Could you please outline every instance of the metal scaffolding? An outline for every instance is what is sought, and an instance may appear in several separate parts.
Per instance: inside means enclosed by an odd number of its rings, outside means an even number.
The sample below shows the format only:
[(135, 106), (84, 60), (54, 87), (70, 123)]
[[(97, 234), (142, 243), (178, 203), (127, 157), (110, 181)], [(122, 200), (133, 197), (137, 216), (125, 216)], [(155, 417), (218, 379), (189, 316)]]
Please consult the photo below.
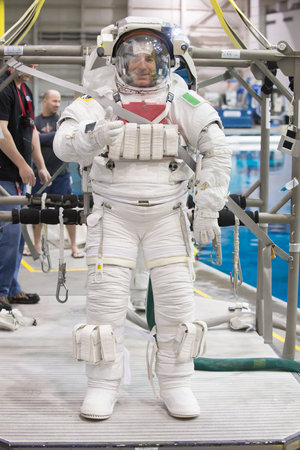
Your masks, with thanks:
[[(293, 111), (288, 129), (292, 130), (292, 135), (283, 136), (281, 141), (283, 149), (292, 159), (291, 179), (298, 179), (300, 174), (300, 52), (294, 51), (285, 41), (280, 41), (274, 50), (239, 50), (233, 49), (225, 50), (203, 49), (190, 47), (189, 52), (196, 66), (222, 67), (226, 69), (223, 75), (207, 80), (199, 85), (201, 87), (231, 78), (236, 78), (259, 103), (261, 107), (261, 140), (260, 163), (260, 178), (243, 194), (247, 199), (246, 206), (258, 206), (260, 214), (259, 226), (250, 217), (245, 225), (259, 238), (257, 274), (257, 299), (256, 304), (257, 332), (263, 336), (266, 343), (272, 343), (272, 297), (271, 274), (272, 266), (271, 262), (273, 251), (288, 262), (288, 274), (286, 322), (286, 337), (282, 357), (294, 359), (295, 353), (297, 314), (297, 303), (299, 283), (300, 221), (300, 192), (299, 183), (276, 205), (271, 210), (268, 205), (269, 185), (270, 128), (270, 94), (264, 94), (258, 95), (246, 81), (238, 73), (237, 68), (250, 68), (255, 78), (261, 80), (268, 78), (293, 107)], [(0, 75), (6, 71), (12, 58), (23, 64), (75, 64), (84, 65), (87, 57), (93, 49), (77, 45), (73, 46), (63, 45), (46, 46), (42, 45), (29, 45), (27, 46), (0, 46), (0, 56), (1, 62)], [(269, 223), (289, 223), (289, 254), (278, 248), (268, 237), (267, 229)], [(270, 63), (276, 63), (277, 68), (287, 77), (294, 80), (293, 92), (286, 88), (268, 67)], [(228, 202), (227, 207), (240, 219), (245, 219), (244, 212), (240, 207), (233, 202)], [(289, 215), (277, 213), (288, 201), (292, 202)], [(78, 92), (83, 92), (82, 87), (69, 84), (68, 88)], [(13, 78), (14, 73), (0, 85), (0, 90), (4, 88)], [(259, 187), (259, 198), (253, 199), (248, 197)], [(4, 192), (0, 192), (0, 204), (8, 201)], [(8, 222), (12, 219), (0, 213), (0, 220)], [(22, 199), (18, 197), (18, 202), (22, 204), (28, 204), (26, 198)], [(50, 81), (55, 83), (53, 76)], [(283, 148), (286, 142), (288, 147)]]

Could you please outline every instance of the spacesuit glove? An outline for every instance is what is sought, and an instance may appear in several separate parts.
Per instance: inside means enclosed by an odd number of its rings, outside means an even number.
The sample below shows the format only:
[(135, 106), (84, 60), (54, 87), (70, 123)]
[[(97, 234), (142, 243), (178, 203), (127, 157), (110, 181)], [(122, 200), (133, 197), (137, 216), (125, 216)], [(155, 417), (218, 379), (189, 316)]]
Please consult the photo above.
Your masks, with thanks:
[(113, 145), (116, 141), (121, 133), (123, 133), (124, 124), (122, 120), (109, 121), (104, 119), (102, 120), (98, 120), (93, 131), (93, 135), (96, 142), (100, 148), (102, 148), (108, 145)]
[(197, 211), (194, 218), (193, 227), (195, 241), (199, 244), (208, 244), (209, 240), (213, 240), (216, 236), (216, 238), (221, 235), (221, 231), (218, 223), (218, 219), (213, 217), (204, 217)]

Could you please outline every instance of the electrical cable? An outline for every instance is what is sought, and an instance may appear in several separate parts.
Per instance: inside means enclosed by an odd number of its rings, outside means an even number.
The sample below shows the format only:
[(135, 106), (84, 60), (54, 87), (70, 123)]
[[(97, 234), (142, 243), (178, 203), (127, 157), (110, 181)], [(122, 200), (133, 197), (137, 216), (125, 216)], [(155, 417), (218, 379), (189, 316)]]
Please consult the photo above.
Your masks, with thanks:
[(3, 45), (15, 45), (19, 44), (22, 40), (28, 33), (36, 21), (40, 13), (42, 7), (45, 1), (46, 0), (35, 0), (22, 16), (10, 29), (6, 31), (0, 39)]
[(228, 36), (236, 48), (240, 49), (242, 48), (246, 48), (245, 44), (243, 42), (234, 31), (225, 18), (222, 10), (220, 6), (219, 5), (217, 0), (210, 0), (210, 1), (219, 20), (221, 25)]
[(17, 41), (18, 38), (23, 31), (24, 30), (28, 27), (32, 20), (35, 12), (33, 8), (26, 17), (20, 27), (5, 41), (5, 45), (13, 45), (18, 42)]
[[(229, 0), (230, 3), (233, 7), (240, 18), (241, 19), (248, 29), (258, 41), (259, 41), (261, 45), (267, 49), (271, 47), (271, 44), (267, 39), (252, 23), (240, 9), (234, 0)], [(254, 34), (254, 33), (254, 32), (258, 34)], [(261, 37), (262, 41), (260, 39)]]
[(39, 0), (38, 4), (37, 5), (33, 20), (32, 20), (30, 25), (27, 29), (17, 41), (17, 44), (21, 42), (21, 41), (26, 35), (35, 23), (40, 13), (42, 7), (45, 1), (46, 0)]
[[(217, 0), (210, 0), (215, 12), (217, 15), (221, 25), (228, 36), (236, 48), (248, 49), (245, 45), (242, 40), (238, 35), (233, 29), (225, 18), (222, 10)], [(234, 0), (229, 0), (229, 2), (232, 6), (239, 17), (248, 30), (266, 50), (272, 47), (270, 43), (267, 39), (252, 23), (240, 9), (237, 5)]]
[(2, 40), (5, 44), (6, 43), (5, 38), (8, 34), (12, 32), (23, 20), (30, 12), (35, 6), (36, 2), (40, 0), (35, 0), (32, 4), (21, 17), (14, 25), (1, 36), (1, 42)]

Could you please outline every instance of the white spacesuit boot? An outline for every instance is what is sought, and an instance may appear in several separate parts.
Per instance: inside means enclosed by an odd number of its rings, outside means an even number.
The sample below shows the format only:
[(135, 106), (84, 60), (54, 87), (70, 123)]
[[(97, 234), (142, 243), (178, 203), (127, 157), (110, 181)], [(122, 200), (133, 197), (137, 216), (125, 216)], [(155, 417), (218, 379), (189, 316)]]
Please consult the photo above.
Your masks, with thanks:
[[(200, 408), (197, 400), (191, 388), (192, 376), (194, 372), (194, 366), (193, 357), (190, 356), (195, 343), (186, 343), (186, 349), (181, 352), (183, 353), (178, 355), (183, 339), (188, 338), (186, 333), (188, 328), (194, 328), (199, 327), (199, 336), (203, 329), (200, 324), (190, 322), (173, 329), (169, 327), (157, 327), (157, 331), (158, 349), (156, 361), (156, 373), (159, 381), (160, 391), (160, 395), (166, 406), (170, 414), (175, 417), (190, 418), (200, 415)], [(181, 342), (174, 337), (175, 331), (178, 338), (180, 334)], [(193, 330), (191, 334), (195, 334)]]
[(97, 367), (90, 364), (86, 364), (86, 373), (88, 377), (88, 386), (85, 398), (80, 409), (81, 416), (91, 419), (100, 420), (109, 418), (112, 415), (115, 404), (117, 400), (118, 389), (122, 377), (123, 367), (123, 354), (119, 352), (116, 356), (116, 361), (109, 363), (103, 363)]
[[(191, 389), (191, 382), (194, 371), (193, 359), (201, 353), (205, 337), (206, 325), (201, 322), (193, 322), (193, 292), (188, 283), (190, 276), (187, 264), (174, 264), (153, 269), (151, 273), (155, 303), (156, 336), (158, 349), (156, 357), (156, 374), (159, 382), (160, 394), (170, 414), (175, 417), (188, 418), (197, 417), (200, 413), (200, 408), (197, 400)], [(176, 283), (178, 279), (178, 270), (181, 274), (181, 281)]]
[(110, 418), (117, 400), (118, 389), (124, 373), (124, 360), (123, 327), (125, 322), (131, 273), (130, 269), (111, 265), (106, 265), (100, 277), (96, 280), (94, 267), (89, 267), (89, 283), (87, 305), (87, 324), (76, 325), (73, 333), (75, 356), (78, 360), (86, 360), (86, 374), (88, 378), (88, 389), (79, 413), (86, 418), (98, 420)]
[(108, 390), (106, 386), (106, 388), (98, 388), (88, 387), (85, 398), (80, 410), (80, 415), (85, 418), (97, 420), (103, 420), (108, 418), (112, 415), (114, 406), (117, 400), (116, 389)]

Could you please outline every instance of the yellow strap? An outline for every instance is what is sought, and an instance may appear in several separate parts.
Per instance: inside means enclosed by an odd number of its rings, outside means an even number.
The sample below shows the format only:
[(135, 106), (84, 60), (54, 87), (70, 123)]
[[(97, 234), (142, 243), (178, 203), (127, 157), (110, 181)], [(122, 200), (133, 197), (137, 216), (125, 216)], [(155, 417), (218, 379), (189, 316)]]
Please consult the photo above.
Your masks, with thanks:
[(275, 259), (276, 258), (276, 254), (273, 247), (271, 247), (271, 259)]
[(0, 0), (0, 32), (2, 35), (5, 31), (5, 9), (4, 0)]

